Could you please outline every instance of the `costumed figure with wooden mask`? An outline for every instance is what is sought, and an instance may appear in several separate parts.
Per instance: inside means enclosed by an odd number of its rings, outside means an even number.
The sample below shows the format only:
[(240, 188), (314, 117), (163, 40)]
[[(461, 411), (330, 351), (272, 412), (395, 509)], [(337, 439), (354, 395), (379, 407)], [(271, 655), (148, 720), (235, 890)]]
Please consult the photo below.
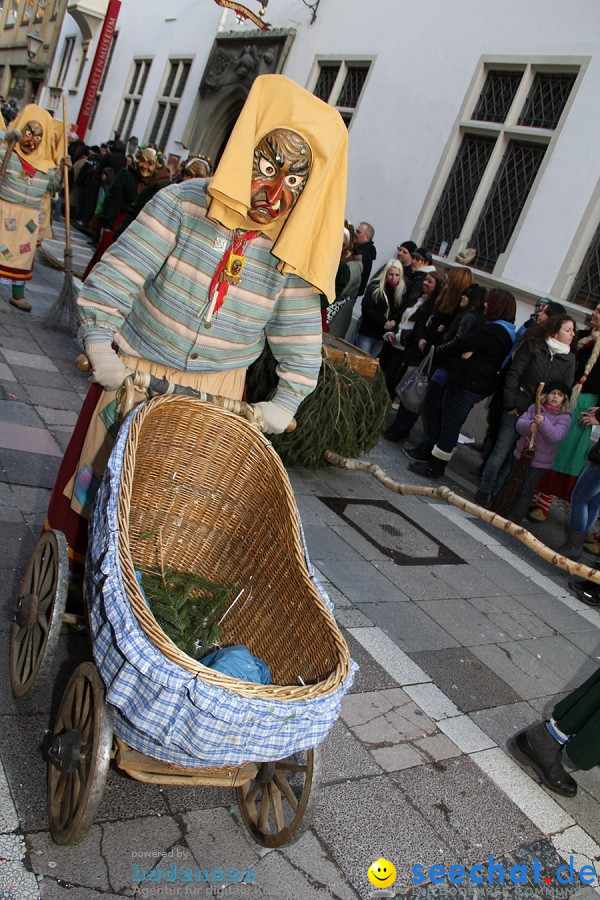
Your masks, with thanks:
[[(11, 124), (11, 129), (0, 134), (5, 142), (0, 151), (0, 162), (7, 161), (0, 187), (0, 283), (11, 284), (12, 293), (11, 304), (22, 311), (31, 311), (31, 305), (25, 298), (25, 283), (31, 279), (37, 242), (40, 238), (40, 214), (45, 195), (50, 196), (62, 186), (62, 170), (65, 160), (65, 150), (62, 140), (57, 140), (54, 120), (47, 111), (33, 104), (25, 106)], [(68, 157), (65, 162), (70, 165)]]
[(267, 75), (256, 78), (212, 180), (195, 178), (160, 190), (91, 272), (79, 297), (80, 337), (92, 366), (92, 385), (57, 479), (49, 510), (49, 525), (65, 532), (75, 559), (85, 528), (72, 528), (71, 512), (86, 517), (103, 471), (114, 431), (115, 393), (129, 371), (136, 369), (184, 386), (235, 399), (242, 399), (246, 370), (268, 342), (277, 362), (278, 385), (272, 400), (255, 405), (256, 421), (264, 432), (281, 433), (289, 425), (301, 401), (315, 389), (321, 365), (320, 293), (333, 300), (346, 193), (347, 131), (338, 112), (282, 75)]

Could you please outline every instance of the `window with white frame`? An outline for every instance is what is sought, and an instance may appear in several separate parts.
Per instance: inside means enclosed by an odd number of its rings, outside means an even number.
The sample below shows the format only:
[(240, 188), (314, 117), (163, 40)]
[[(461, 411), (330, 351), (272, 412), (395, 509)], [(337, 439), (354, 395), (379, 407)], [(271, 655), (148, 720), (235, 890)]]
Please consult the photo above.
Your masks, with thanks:
[(131, 135), (139, 105), (145, 88), (152, 63), (150, 59), (134, 59), (132, 72), (127, 91), (124, 97), (120, 115), (115, 130), (116, 138), (127, 141)]
[(568, 300), (588, 308), (595, 308), (600, 302), (600, 225), (599, 225), (586, 253), (569, 294)]
[(444, 243), (453, 253), (468, 246), (476, 249), (475, 267), (492, 272), (500, 256), (507, 249), (550, 144), (558, 129), (578, 74), (578, 65), (558, 66), (523, 64), (484, 63), (475, 91), (467, 100), (459, 125), (457, 138), (450, 151), (435, 209), (430, 213), (424, 244), (435, 253)]
[(98, 107), (101, 99), (109, 69), (111, 64), (118, 36), (118, 32), (114, 31), (105, 64), (94, 100), (93, 106), (88, 127), (91, 129), (93, 126)]
[(192, 63), (191, 59), (173, 59), (169, 62), (161, 94), (157, 101), (157, 107), (154, 119), (147, 140), (150, 144), (155, 143), (161, 151), (165, 150), (179, 104), (187, 82)]
[(317, 67), (312, 93), (324, 101), (336, 107), (340, 113), (347, 127), (354, 114), (370, 68), (370, 61), (360, 60), (322, 60), (317, 63)]
[(63, 87), (69, 67), (75, 44), (75, 35), (65, 37), (65, 39), (55, 83), (55, 86), (61, 88)]

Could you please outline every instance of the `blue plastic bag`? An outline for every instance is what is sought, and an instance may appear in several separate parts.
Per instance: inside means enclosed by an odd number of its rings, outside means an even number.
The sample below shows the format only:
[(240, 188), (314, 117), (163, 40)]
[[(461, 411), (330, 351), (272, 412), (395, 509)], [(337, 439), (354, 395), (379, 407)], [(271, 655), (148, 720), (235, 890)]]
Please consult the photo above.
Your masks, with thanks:
[(245, 681), (266, 684), (273, 684), (269, 668), (263, 660), (252, 655), (244, 645), (238, 645), (215, 650), (198, 661), (203, 665), (219, 671), (223, 674)]

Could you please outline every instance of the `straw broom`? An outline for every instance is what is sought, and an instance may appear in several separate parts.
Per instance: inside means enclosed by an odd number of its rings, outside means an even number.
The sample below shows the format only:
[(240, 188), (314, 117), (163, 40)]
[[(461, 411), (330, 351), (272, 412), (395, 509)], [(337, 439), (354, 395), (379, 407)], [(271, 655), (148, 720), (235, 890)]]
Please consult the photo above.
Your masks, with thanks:
[(349, 470), (366, 472), (372, 475), (384, 486), (390, 490), (401, 495), (427, 497), (434, 500), (441, 500), (487, 522), (500, 530), (512, 535), (539, 556), (555, 566), (569, 573), (600, 585), (600, 570), (570, 560), (545, 545), (531, 534), (527, 529), (504, 518), (497, 513), (487, 510), (455, 493), (445, 486), (433, 488), (422, 485), (400, 483), (393, 480), (376, 464), (343, 457), (328, 449), (324, 454), (325, 460), (335, 466)]
[[(78, 325), (78, 315), (76, 305), (76, 293), (73, 280), (72, 265), (72, 255), (70, 231), (70, 214), (69, 197), (68, 168), (65, 161), (63, 171), (63, 181), (65, 212), (64, 280), (62, 289), (55, 303), (40, 321), (43, 326), (49, 328), (61, 328), (74, 334)], [(67, 115), (66, 106), (66, 99), (63, 95), (62, 99), (64, 152), (67, 153), (66, 122)]]

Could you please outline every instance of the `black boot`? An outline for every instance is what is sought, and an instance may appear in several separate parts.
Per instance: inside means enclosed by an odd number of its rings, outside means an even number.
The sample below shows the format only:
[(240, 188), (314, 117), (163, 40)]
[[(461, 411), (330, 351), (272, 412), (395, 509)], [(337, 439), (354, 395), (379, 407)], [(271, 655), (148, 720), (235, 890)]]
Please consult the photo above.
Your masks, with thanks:
[(431, 445), (421, 444), (414, 448), (404, 448), (403, 451), (404, 455), (413, 461), (428, 461), (431, 453)]
[(430, 456), (428, 460), (424, 461), (419, 461), (411, 463), (408, 467), (411, 472), (430, 478), (439, 478), (443, 476), (446, 468), (446, 461), (436, 457)]
[(406, 439), (409, 437), (409, 433), (401, 430), (397, 425), (393, 424), (383, 432), (383, 438), (389, 441), (398, 442)]
[(577, 562), (583, 554), (583, 546), (587, 539), (587, 532), (581, 532), (569, 530), (567, 534), (567, 541), (557, 548), (557, 551), (567, 558)]
[(594, 583), (586, 580), (580, 580), (576, 581), (568, 581), (568, 588), (573, 591), (576, 597), (582, 602), (592, 607), (600, 608), (600, 585)]
[(528, 727), (506, 743), (511, 754), (521, 763), (533, 769), (546, 787), (556, 793), (566, 797), (574, 797), (577, 792), (577, 783), (565, 769), (561, 762), (562, 745), (557, 742), (548, 731), (544, 722)]

